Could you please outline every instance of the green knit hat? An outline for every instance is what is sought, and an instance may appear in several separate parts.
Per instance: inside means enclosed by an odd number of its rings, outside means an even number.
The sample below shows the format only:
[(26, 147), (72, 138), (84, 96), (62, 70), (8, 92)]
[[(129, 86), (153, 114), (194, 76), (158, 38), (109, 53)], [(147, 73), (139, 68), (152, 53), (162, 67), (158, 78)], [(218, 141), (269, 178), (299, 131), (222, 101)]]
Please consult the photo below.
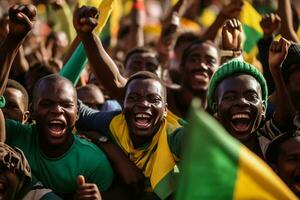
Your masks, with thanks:
[(265, 106), (267, 106), (267, 102), (268, 94), (267, 85), (264, 77), (263, 76), (255, 67), (248, 63), (235, 59), (232, 60), (228, 62), (227, 62), (220, 66), (220, 67), (213, 75), (211, 79), (208, 91), (208, 104), (209, 108), (213, 111), (215, 111), (215, 99), (214, 97), (216, 88), (221, 81), (235, 74), (246, 74), (250, 75), (256, 79), (260, 84), (262, 91), (262, 99)]

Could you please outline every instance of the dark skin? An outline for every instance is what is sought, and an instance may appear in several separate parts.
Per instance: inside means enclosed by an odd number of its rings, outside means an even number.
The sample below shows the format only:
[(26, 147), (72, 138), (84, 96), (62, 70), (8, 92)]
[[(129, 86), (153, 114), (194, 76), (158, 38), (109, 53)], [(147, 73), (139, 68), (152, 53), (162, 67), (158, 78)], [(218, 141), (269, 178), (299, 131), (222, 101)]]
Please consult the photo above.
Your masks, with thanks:
[(160, 64), (155, 53), (149, 53), (136, 53), (131, 55), (128, 60), (125, 67), (124, 74), (127, 77), (129, 77), (135, 73), (141, 71), (149, 71), (156, 74), (160, 77), (161, 75), (161, 69)]
[[(96, 20), (97, 10), (90, 7), (82, 7), (75, 13), (74, 18), (74, 26), (77, 32), (79, 37), (82, 41), (86, 50), (89, 61), (91, 66), (94, 71), (97, 78), (106, 89), (110, 91), (111, 97), (115, 98), (121, 103), (123, 99), (122, 94), (124, 94), (124, 87), (127, 81), (120, 73), (116, 65), (113, 61), (105, 51), (99, 39), (96, 35), (92, 33), (93, 29), (97, 26)], [(168, 99), (169, 105), (170, 110), (176, 114), (181, 117), (185, 117), (187, 113), (187, 108), (191, 100), (195, 94), (191, 92), (188, 87), (184, 87), (184, 89), (179, 92), (173, 89), (169, 88), (167, 93), (176, 93), (179, 95), (174, 95), (170, 94), (168, 98), (170, 98), (174, 98), (169, 101)], [(207, 66), (213, 65), (213, 70), (207, 72), (208, 76), (211, 76), (212, 73), (218, 65), (219, 61), (218, 54), (216, 48), (211, 45), (206, 46), (207, 42), (201, 46), (195, 45), (195, 50), (200, 52), (197, 53), (204, 64), (204, 69)], [(178, 105), (176, 102), (178, 98), (177, 96), (184, 97), (187, 99), (183, 101), (185, 105)], [(203, 91), (201, 94), (197, 93), (198, 97), (200, 96), (202, 100), (206, 102), (206, 91), (203, 95)], [(203, 49), (206, 52), (202, 53)], [(208, 63), (213, 62), (212, 65)], [(107, 66), (105, 67), (98, 67), (100, 66)]]
[[(32, 28), (35, 20), (36, 13), (36, 9), (32, 5), (25, 6), (21, 6), (15, 5), (9, 9), (9, 19), (8, 24), (9, 30), (7, 36), (0, 46), (0, 96), (4, 95), (4, 92), (8, 78), (9, 72), (11, 68), (12, 63), (17, 53), (20, 46), (24, 42), (25, 38)], [(1, 109), (0, 114), (1, 125), (0, 132), (0, 141), (5, 141), (5, 132), (4, 117)]]
[(138, 147), (150, 141), (153, 137), (160, 127), (167, 112), (166, 102), (165, 97), (165, 92), (163, 87), (160, 82), (156, 81), (152, 79), (137, 79), (129, 83), (124, 99), (123, 110), (128, 127), (131, 138), (135, 147)]
[[(33, 119), (35, 119), (40, 133), (39, 141), (41, 150), (49, 157), (56, 157), (61, 155), (66, 152), (73, 142), (73, 137), (71, 134), (71, 129), (67, 129), (74, 126), (77, 116), (77, 103), (76, 92), (71, 83), (61, 77), (57, 76), (52, 81), (52, 82), (46, 79), (42, 80), (37, 87), (33, 100)], [(30, 5), (17, 5), (10, 8), (9, 13), (10, 18), (9, 25), (9, 32), (7, 37), (0, 48), (0, 66), (2, 67), (0, 71), (0, 94), (2, 95), (5, 88), (12, 62), (20, 46), (28, 33), (32, 28), (36, 10), (34, 6)], [(96, 190), (99, 192), (97, 187), (91, 188), (79, 188), (78, 190), (94, 194)], [(3, 117), (1, 110), (0, 117), (1, 127), (5, 127)], [(87, 199), (85, 196), (78, 199)], [(53, 93), (45, 92), (46, 91), (53, 91)]]
[(265, 110), (265, 108), (262, 101), (262, 97), (260, 84), (256, 80), (256, 79), (249, 75), (241, 74), (224, 79), (218, 86), (216, 92), (217, 96), (216, 97), (217, 106), (216, 117), (219, 121), (230, 134), (234, 137), (238, 139), (253, 151), (262, 156), (261, 152), (257, 152), (259, 146), (258, 141), (255, 134), (253, 134), (259, 127), (259, 126), (262, 121)]
[(277, 158), (276, 163), (271, 164), (272, 167), (275, 171), (281, 178), (298, 197), (300, 197), (300, 137), (296, 136), (289, 139), (283, 142), (279, 147), (279, 153)]
[(25, 103), (23, 100), (23, 93), (19, 90), (15, 88), (9, 87), (11, 88), (6, 88), (4, 95), (6, 101), (6, 105), (2, 110), (6, 118), (11, 119), (18, 121), (19, 121), (22, 123), (26, 123), (30, 115), (28, 110), (27, 109), (28, 105), (25, 105)]
[[(206, 108), (207, 104), (206, 95), (210, 79), (212, 75), (215, 71), (219, 65), (218, 50), (211, 44), (205, 42), (201, 44), (195, 44), (191, 49), (187, 57), (185, 62), (182, 67), (183, 77), (183, 82), (180, 90), (176, 93), (183, 98), (183, 102), (182, 106), (174, 105), (170, 102), (170, 108), (172, 111), (178, 108), (186, 108), (181, 110), (178, 114), (177, 112), (174, 113), (185, 118), (187, 114), (187, 109), (189, 106), (191, 101), (195, 96), (201, 99), (203, 108)], [(171, 96), (175, 93), (171, 91), (170, 96)]]
[[(77, 99), (76, 92), (74, 88), (71, 83), (58, 76), (51, 80), (47, 79), (40, 82), (34, 92), (35, 92), (33, 102), (32, 117), (36, 122), (38, 128), (41, 135), (40, 140), (40, 146), (42, 150), (47, 156), (52, 157), (58, 157), (66, 152), (70, 147), (73, 143), (73, 135), (70, 133), (75, 124), (77, 117)], [(53, 91), (51, 92), (43, 92), (45, 91)]]
[(23, 184), (23, 180), (20, 176), (19, 178), (16, 173), (12, 173), (12, 172), (6, 169), (2, 169), (0, 169), (5, 171), (3, 172), (1, 172), (0, 175), (0, 184), (1, 186), (0, 199), (11, 200), (17, 199), (16, 198), (16, 196), (20, 190)]

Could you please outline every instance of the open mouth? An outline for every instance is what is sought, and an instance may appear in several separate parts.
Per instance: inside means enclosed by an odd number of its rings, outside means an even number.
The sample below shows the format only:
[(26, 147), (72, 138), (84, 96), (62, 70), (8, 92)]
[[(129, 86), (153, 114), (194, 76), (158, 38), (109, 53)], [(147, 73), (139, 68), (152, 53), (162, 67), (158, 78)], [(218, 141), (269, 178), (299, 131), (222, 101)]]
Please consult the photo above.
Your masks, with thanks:
[(53, 120), (48, 123), (48, 127), (50, 131), (51, 136), (56, 137), (61, 137), (64, 133), (66, 129), (66, 124), (64, 122), (57, 120)]
[(204, 81), (205, 79), (205, 81), (209, 79), (208, 75), (207, 74), (207, 73), (202, 70), (201, 70), (195, 69), (197, 70), (192, 70), (192, 74), (195, 79), (198, 80)]
[(149, 128), (151, 125), (151, 115), (147, 113), (137, 113), (135, 116), (135, 124), (137, 128), (144, 129)]
[(249, 130), (251, 124), (250, 115), (245, 113), (237, 113), (239, 114), (234, 114), (231, 119), (231, 125), (235, 131), (240, 132), (245, 132)]

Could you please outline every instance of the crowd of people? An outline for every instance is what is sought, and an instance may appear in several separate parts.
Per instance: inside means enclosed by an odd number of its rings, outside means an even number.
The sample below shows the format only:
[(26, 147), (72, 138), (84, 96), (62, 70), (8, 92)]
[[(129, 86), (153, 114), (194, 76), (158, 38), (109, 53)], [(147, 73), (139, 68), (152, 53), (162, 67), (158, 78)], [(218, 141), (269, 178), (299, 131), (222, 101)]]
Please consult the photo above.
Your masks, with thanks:
[[(169, 0), (122, 0), (117, 1), (99, 0), (61, 0), (25, 1), (10, 0), (0, 2), (0, 168), (0, 199), (46, 199), (137, 199), (142, 200), (175, 199), (177, 178), (180, 174), (180, 163), (185, 140), (189, 133), (186, 128), (189, 122), (188, 113), (193, 99), (200, 99), (202, 108), (216, 119), (232, 137), (238, 140), (271, 167), (296, 196), (300, 197), (300, 100), (300, 50), (298, 30), (297, 1), (275, 1), (233, 0), (227, 1)], [(247, 6), (257, 13), (260, 33), (249, 51), (249, 40), (258, 36), (241, 17)], [(124, 9), (116, 11), (117, 4)], [(117, 25), (112, 23), (117, 16)]]

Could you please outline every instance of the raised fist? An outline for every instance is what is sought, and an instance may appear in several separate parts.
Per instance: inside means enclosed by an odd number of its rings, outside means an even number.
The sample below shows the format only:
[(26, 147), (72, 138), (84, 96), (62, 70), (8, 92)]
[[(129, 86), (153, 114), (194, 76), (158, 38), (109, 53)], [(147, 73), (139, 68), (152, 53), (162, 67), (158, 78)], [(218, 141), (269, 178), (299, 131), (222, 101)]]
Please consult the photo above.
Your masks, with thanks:
[(83, 6), (79, 8), (74, 12), (73, 23), (75, 30), (76, 28), (77, 33), (91, 33), (98, 24), (98, 20), (99, 14), (98, 10), (95, 7)]
[(26, 36), (28, 32), (32, 29), (35, 21), (36, 13), (36, 8), (32, 5), (14, 5), (14, 6), (10, 8), (8, 13), (9, 15), (9, 22), (8, 20), (9, 28), (9, 33), (17, 36), (22, 37)]
[(222, 45), (224, 50), (239, 50), (242, 48), (243, 32), (242, 26), (239, 20), (235, 19), (230, 19), (225, 22), (222, 31)]
[(280, 27), (281, 22), (281, 18), (276, 14), (272, 13), (264, 15), (263, 14), (262, 20), (260, 22), (260, 26), (262, 27), (263, 31), (265, 37), (272, 36)]
[(282, 38), (278, 41), (273, 41), (270, 46), (269, 51), (269, 59), (268, 57), (269, 64), (269, 68), (271, 73), (274, 72), (280, 72), (281, 65), (285, 59), (288, 53), (288, 49), (289, 49), (291, 43), (287, 40), (284, 38)]

